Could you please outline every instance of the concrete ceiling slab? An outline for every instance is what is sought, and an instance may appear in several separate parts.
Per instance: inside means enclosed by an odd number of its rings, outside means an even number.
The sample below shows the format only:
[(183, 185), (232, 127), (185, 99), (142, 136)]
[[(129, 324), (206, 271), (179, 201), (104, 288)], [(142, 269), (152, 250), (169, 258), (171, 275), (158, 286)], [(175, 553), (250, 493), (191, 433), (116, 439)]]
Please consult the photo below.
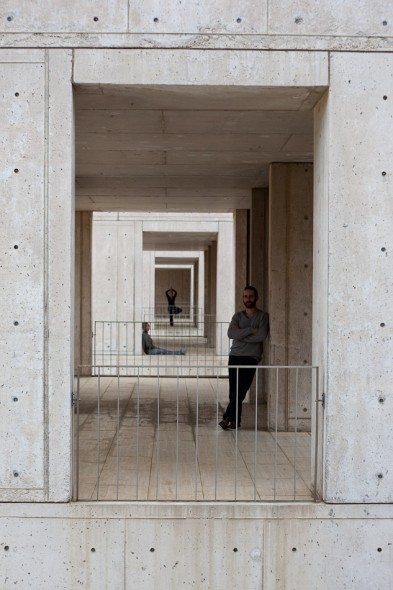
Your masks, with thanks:
[(143, 251), (177, 251), (181, 250), (188, 251), (201, 251), (206, 250), (211, 243), (217, 239), (217, 233), (213, 232), (181, 232), (181, 223), (174, 224), (173, 232), (143, 232)]
[(86, 85), (75, 87), (76, 151), (76, 208), (80, 210), (101, 211), (138, 211), (229, 212), (239, 208), (249, 208), (252, 188), (268, 186), (268, 167), (271, 162), (310, 162), (313, 157), (313, 132), (312, 109), (326, 88), (165, 86), (138, 86)]

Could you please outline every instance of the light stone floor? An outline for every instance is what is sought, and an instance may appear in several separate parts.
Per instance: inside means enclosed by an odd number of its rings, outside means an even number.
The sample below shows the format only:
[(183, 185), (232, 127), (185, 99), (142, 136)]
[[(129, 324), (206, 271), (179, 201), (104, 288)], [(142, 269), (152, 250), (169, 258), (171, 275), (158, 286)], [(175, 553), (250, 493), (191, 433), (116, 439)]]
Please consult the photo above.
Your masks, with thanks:
[(263, 406), (253, 407), (245, 402), (242, 429), (232, 432), (224, 431), (217, 426), (227, 402), (228, 382), (224, 378), (121, 377), (105, 376), (80, 378), (78, 412), (76, 407), (74, 433), (75, 499), (110, 501), (156, 500), (169, 501), (312, 501), (311, 482), (311, 438), (309, 433), (273, 432), (261, 430)]

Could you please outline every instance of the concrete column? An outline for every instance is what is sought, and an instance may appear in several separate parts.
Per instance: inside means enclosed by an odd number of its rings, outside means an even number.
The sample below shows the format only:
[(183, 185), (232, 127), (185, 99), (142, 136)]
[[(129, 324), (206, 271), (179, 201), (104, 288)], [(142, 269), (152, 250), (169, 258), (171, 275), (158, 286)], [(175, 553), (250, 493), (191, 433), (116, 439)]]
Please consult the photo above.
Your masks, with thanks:
[(221, 354), (224, 350), (226, 354), (228, 341), (227, 334), (227, 328), (234, 311), (235, 279), (235, 268), (233, 252), (234, 248), (233, 240), (234, 236), (233, 227), (233, 223), (220, 222), (219, 226), (215, 272), (216, 276), (216, 311), (217, 333), (216, 342), (217, 354)]
[(244, 287), (248, 284), (249, 279), (248, 258), (248, 221), (249, 211), (246, 209), (240, 209), (234, 211), (234, 245), (235, 267), (235, 310), (242, 308), (242, 296)]
[[(92, 319), (91, 298), (92, 270), (91, 266), (92, 216), (92, 212), (86, 212), (80, 211), (75, 213), (75, 301), (74, 312), (75, 328), (74, 361), (75, 367), (82, 365), (91, 365), (92, 361)], [(88, 368), (81, 369), (81, 374), (85, 375), (89, 375), (92, 371)]]
[[(267, 244), (268, 240), (267, 235), (268, 199), (269, 194), (267, 189), (256, 188), (252, 190), (250, 221), (250, 268), (248, 284), (251, 284), (257, 288), (259, 295), (258, 306), (262, 309), (266, 310), (267, 306)], [(254, 380), (248, 396), (250, 403), (255, 404), (256, 395), (258, 400), (258, 404), (266, 404), (267, 397), (266, 386), (266, 373), (260, 372)], [(268, 364), (267, 342), (264, 347), (261, 363), (263, 365)], [(266, 414), (264, 414), (262, 424), (266, 427)]]
[[(312, 356), (311, 325), (312, 319), (312, 245), (313, 175), (312, 166), (308, 164), (273, 164), (270, 168), (269, 261), (269, 290), (268, 309), (270, 316), (270, 364), (275, 365), (312, 365)], [(280, 371), (277, 377), (279, 381), (278, 389), (276, 389), (276, 375), (270, 374), (269, 381), (269, 426), (276, 427), (275, 406), (276, 390), (279, 394), (278, 408), (278, 429), (293, 430), (296, 426), (297, 430), (310, 430), (311, 408), (311, 374), (307, 372), (290, 372)]]
[(73, 106), (71, 78), (72, 74), (72, 52), (67, 50), (8, 50), (0, 54), (0, 93), (2, 97), (2, 140), (0, 144), (0, 157), (2, 173), (1, 207), (7, 213), (0, 218), (0, 284), (3, 305), (0, 320), (1, 401), (0, 406), (0, 498), (1, 502), (68, 501), (71, 494), (71, 403), (73, 352), (74, 224)]
[(324, 452), (323, 479), (325, 484), (324, 497), (328, 502), (393, 502), (393, 471), (390, 464), (393, 451), (393, 416), (392, 393), (393, 371), (393, 240), (392, 225), (393, 161), (392, 108), (393, 86), (393, 54), (337, 53), (331, 55), (329, 92), (317, 105), (315, 117), (315, 216), (313, 342), (314, 363), (321, 367), (321, 390), (326, 396), (324, 423)]
[(197, 299), (198, 303), (198, 311), (197, 315), (198, 327), (200, 328), (203, 322), (205, 305), (205, 252), (199, 252), (198, 271), (198, 295)]
[(208, 249), (207, 280), (207, 301), (208, 301), (206, 321), (206, 329), (207, 345), (210, 347), (215, 347), (216, 343), (216, 298), (217, 288), (216, 284), (217, 276), (217, 242), (214, 240)]
[(266, 309), (267, 301), (267, 250), (268, 242), (267, 231), (268, 225), (267, 221), (268, 213), (268, 202), (269, 194), (268, 189), (257, 188), (252, 190), (252, 202), (250, 220), (250, 283), (257, 288), (259, 295), (259, 300), (258, 304), (260, 308)]

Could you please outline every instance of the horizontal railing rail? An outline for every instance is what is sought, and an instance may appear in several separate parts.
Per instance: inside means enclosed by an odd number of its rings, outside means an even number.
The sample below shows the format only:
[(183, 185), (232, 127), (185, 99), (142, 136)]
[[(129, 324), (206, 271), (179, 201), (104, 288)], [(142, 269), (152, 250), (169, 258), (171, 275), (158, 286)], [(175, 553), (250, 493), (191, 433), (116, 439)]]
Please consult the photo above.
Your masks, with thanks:
[[(222, 430), (219, 424), (228, 401), (228, 381), (217, 376), (205, 379), (206, 367), (190, 366), (195, 372), (195, 378), (183, 378), (180, 367), (173, 364), (174, 376), (164, 378), (161, 373), (162, 367), (155, 365), (156, 377), (144, 376), (143, 367), (105, 366), (88, 367), (95, 376), (83, 377), (86, 367), (78, 367), (76, 380), (74, 444), (74, 496), (75, 500), (146, 501), (315, 501), (317, 474), (315, 451), (317, 445), (318, 423), (304, 431), (304, 421), (296, 415), (291, 418), (291, 431), (282, 429), (280, 416), (281, 408), (289, 403), (296, 409), (305, 395), (318, 401), (318, 367), (257, 366), (254, 397), (243, 405), (242, 428), (231, 431)], [(268, 383), (269, 395), (267, 407), (261, 403), (260, 386)], [(107, 369), (115, 370), (114, 374), (108, 376)]]

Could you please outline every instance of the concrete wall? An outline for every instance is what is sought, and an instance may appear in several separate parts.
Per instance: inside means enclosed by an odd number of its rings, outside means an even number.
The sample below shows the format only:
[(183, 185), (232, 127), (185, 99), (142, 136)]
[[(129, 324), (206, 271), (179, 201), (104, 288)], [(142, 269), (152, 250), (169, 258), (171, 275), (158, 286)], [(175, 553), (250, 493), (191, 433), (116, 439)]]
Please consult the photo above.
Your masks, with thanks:
[(366, 513), (363, 506), (353, 507), (315, 505), (301, 506), (251, 504), (237, 505), (224, 504), (213, 506), (190, 503), (176, 505), (151, 503), (105, 505), (101, 504), (26, 506), (23, 516), (16, 507), (6, 510), (0, 505), (1, 543), (0, 563), (4, 590), (16, 587), (21, 590), (38, 588), (45, 590), (79, 588), (129, 590), (133, 589), (152, 590), (159, 588), (207, 588), (213, 590), (224, 587), (234, 590), (277, 590), (302, 589), (335, 590), (347, 588), (363, 590), (390, 590), (393, 572), (392, 531), (391, 527), (392, 507), (368, 506)]
[(392, 171), (393, 137), (392, 133), (393, 59), (390, 54), (346, 54), (331, 55), (329, 92), (316, 109), (315, 215), (316, 239), (314, 250), (314, 320), (313, 349), (314, 363), (321, 367), (321, 389), (326, 395), (324, 454), (325, 497), (330, 501), (391, 502), (393, 498), (393, 474), (390, 466), (393, 449), (391, 384), (393, 377), (393, 308), (391, 304), (393, 267), (392, 248)]

